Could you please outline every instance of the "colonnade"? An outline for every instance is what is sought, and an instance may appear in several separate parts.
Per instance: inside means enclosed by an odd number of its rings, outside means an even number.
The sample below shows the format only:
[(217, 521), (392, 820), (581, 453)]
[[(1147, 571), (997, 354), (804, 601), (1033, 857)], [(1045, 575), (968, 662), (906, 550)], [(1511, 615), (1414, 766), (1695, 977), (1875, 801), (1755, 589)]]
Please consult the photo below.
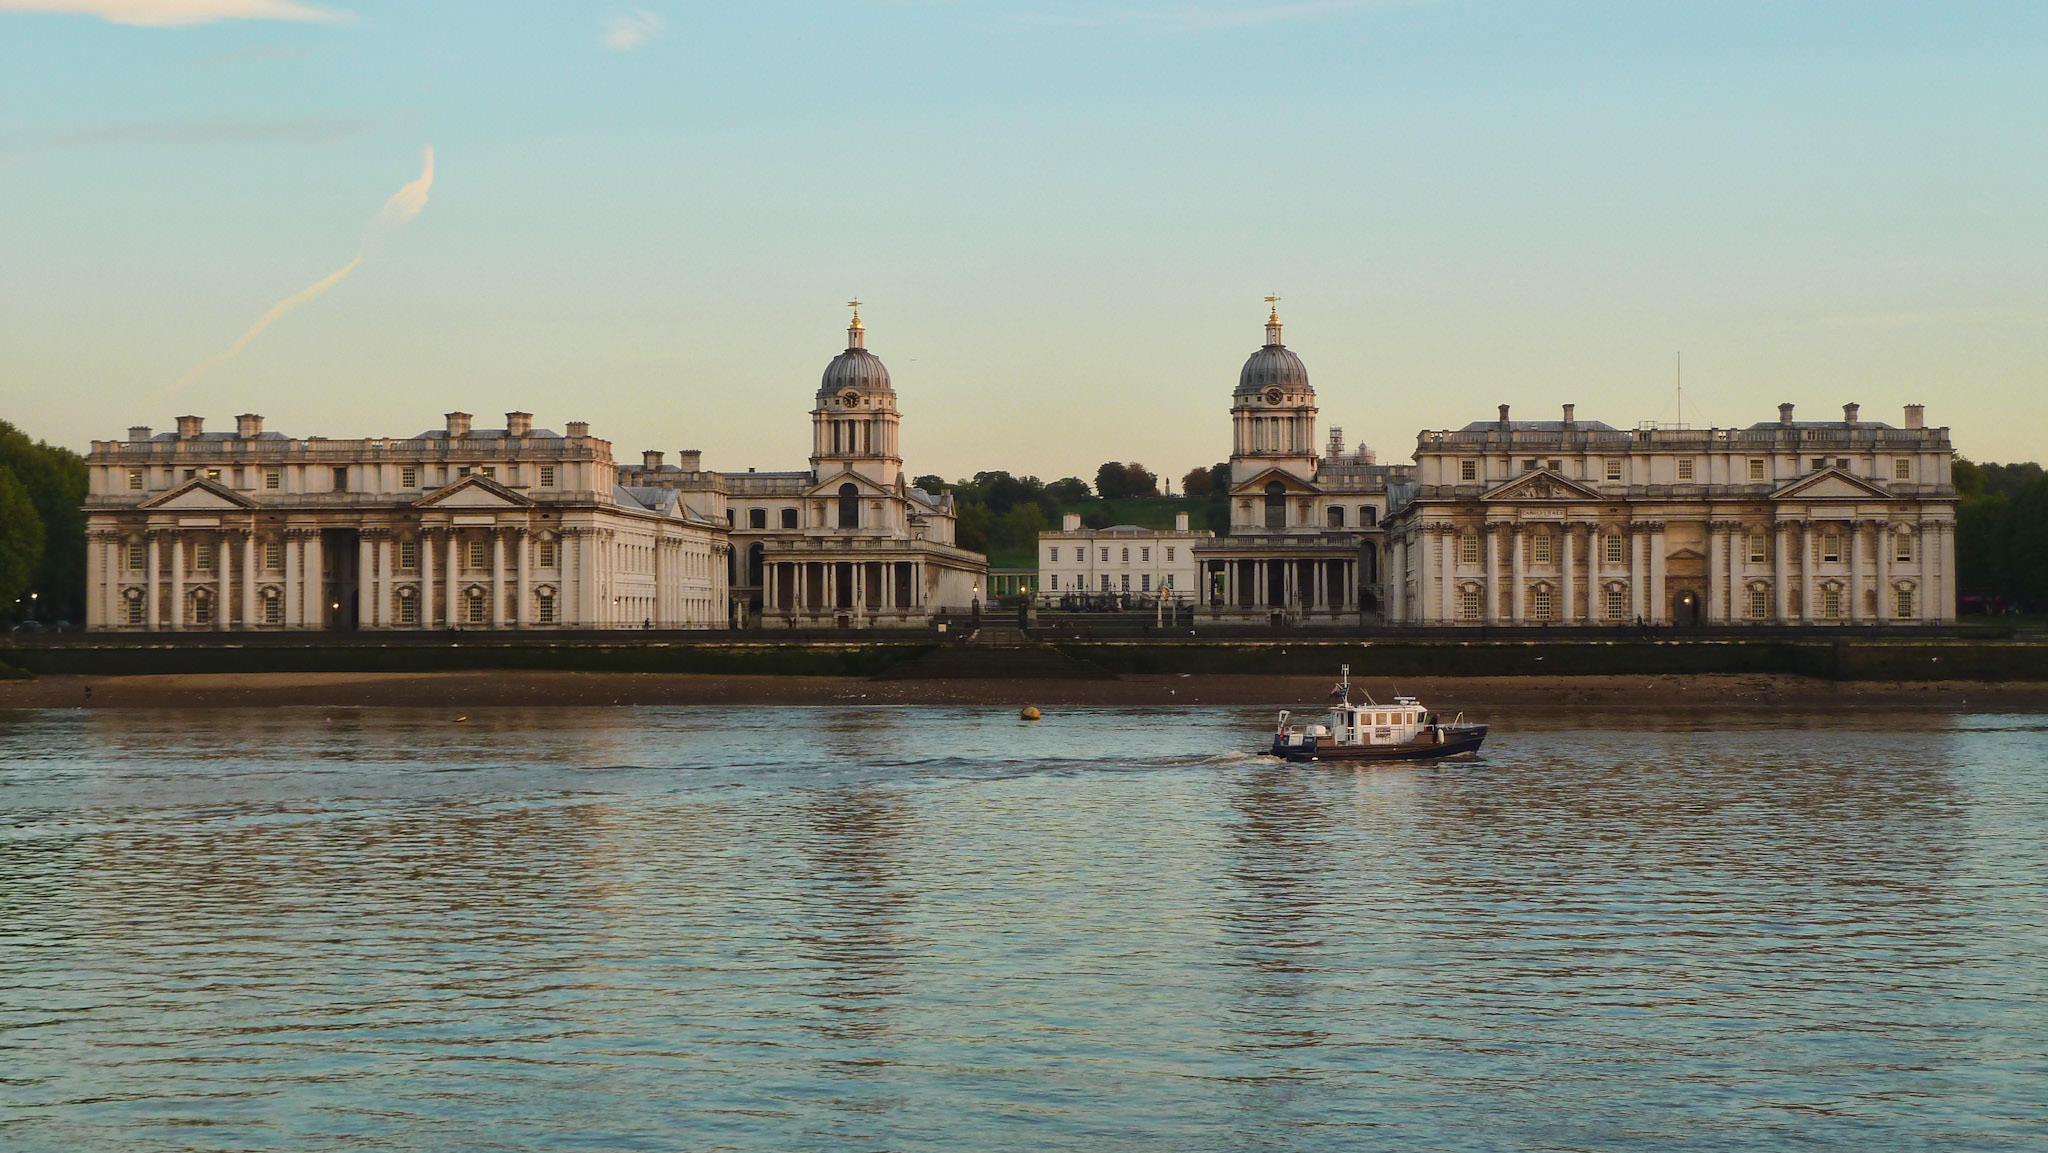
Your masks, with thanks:
[(925, 564), (921, 561), (795, 561), (767, 560), (763, 566), (763, 612), (791, 616), (818, 615), (840, 612), (903, 612), (921, 609), (927, 602)]
[(1305, 613), (1354, 611), (1358, 606), (1356, 594), (1358, 563), (1356, 557), (1267, 557), (1208, 559), (1202, 561), (1211, 604), (1224, 608), (1280, 609)]

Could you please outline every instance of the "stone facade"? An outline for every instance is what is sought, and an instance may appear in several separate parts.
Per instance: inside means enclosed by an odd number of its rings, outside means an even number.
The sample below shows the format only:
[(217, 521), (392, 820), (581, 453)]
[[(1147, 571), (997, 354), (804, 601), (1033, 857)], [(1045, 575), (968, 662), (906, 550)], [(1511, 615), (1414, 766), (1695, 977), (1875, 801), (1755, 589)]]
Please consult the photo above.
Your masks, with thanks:
[(1194, 550), (1215, 540), (1213, 532), (1189, 530), (1187, 513), (1178, 514), (1174, 530), (1121, 525), (1098, 529), (1083, 528), (1079, 515), (1066, 514), (1062, 529), (1038, 534), (1038, 584), (1041, 599), (1051, 603), (1075, 595), (1151, 598), (1164, 592), (1176, 600), (1196, 600), (1200, 594), (1200, 576)]
[(1419, 434), (1415, 496), (1390, 519), (1390, 621), (1424, 625), (1922, 624), (1952, 621), (1956, 611), (1953, 452), (1947, 428), (1925, 428), (1921, 405), (1906, 406), (1902, 428), (1860, 419), (1858, 405), (1846, 405), (1841, 421), (1797, 422), (1788, 403), (1777, 421), (1730, 429), (1616, 428), (1578, 420), (1568, 404), (1560, 421), (1513, 421), (1504, 405), (1498, 420)]
[(126, 440), (95, 442), (88, 458), (88, 627), (136, 631), (487, 628), (706, 628), (724, 623), (728, 541), (722, 519), (709, 509), (687, 507), (672, 493), (620, 487), (609, 444), (570, 422), (566, 435), (532, 427), (530, 414), (513, 412), (502, 430), (473, 430), (468, 413), (449, 413), (444, 428), (403, 439), (300, 439), (264, 431), (261, 416), (241, 415), (235, 433), (207, 433), (199, 416), (180, 417), (175, 434), (132, 427)]
[(1364, 447), (1347, 454), (1338, 428), (1320, 456), (1316, 450), (1316, 400), (1302, 361), (1281, 342), (1281, 323), (1274, 308), (1266, 325), (1266, 344), (1245, 363), (1233, 399), (1229, 535), (1195, 547), (1208, 620), (1243, 623), (1360, 624), (1381, 620), (1385, 602), (1380, 563), (1384, 521), (1390, 508), (1404, 497), (1414, 471), (1407, 465), (1380, 465)]

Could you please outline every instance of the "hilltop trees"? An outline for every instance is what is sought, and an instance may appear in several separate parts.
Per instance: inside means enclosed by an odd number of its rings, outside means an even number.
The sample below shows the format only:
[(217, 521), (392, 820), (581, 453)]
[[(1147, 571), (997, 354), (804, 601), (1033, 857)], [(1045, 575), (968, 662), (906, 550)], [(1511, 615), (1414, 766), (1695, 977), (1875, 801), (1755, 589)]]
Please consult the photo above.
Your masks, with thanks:
[(2038, 463), (1978, 465), (1958, 456), (1952, 472), (1958, 492), (1956, 544), (1959, 588), (1966, 594), (2005, 600), (2037, 611), (2048, 604), (2048, 475)]
[(31, 440), (13, 425), (0, 420), (0, 612), (12, 613), (16, 600), (32, 590), (38, 594), (38, 615), (48, 619), (81, 620), (85, 591), (85, 522), (82, 508), (88, 486), (84, 460), (74, 451)]

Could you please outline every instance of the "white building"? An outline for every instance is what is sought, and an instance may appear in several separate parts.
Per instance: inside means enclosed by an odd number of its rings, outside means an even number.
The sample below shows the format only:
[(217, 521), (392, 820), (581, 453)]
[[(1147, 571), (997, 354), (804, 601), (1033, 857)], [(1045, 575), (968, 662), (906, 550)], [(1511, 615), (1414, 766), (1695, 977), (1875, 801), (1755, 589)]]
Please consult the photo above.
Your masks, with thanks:
[(1498, 420), (1419, 434), (1416, 497), (1392, 518), (1391, 620), (1413, 624), (1886, 624), (1953, 621), (1956, 607), (1953, 454), (1947, 428), (1925, 428), (1921, 405), (1905, 406), (1903, 428), (1861, 420), (1858, 405), (1846, 404), (1841, 421), (1801, 422), (1786, 403), (1778, 420), (1740, 428), (1619, 430), (1599, 422), (1580, 422), (1567, 404), (1559, 421), (1513, 421), (1503, 404)]
[(1214, 540), (1213, 532), (1189, 530), (1189, 514), (1179, 513), (1172, 531), (1123, 524), (1100, 529), (1083, 528), (1079, 514), (1065, 514), (1062, 529), (1038, 534), (1038, 584), (1040, 600), (1053, 601), (1079, 594), (1109, 594), (1149, 598), (1162, 593), (1177, 599), (1197, 598), (1201, 588), (1194, 547)]
[(512, 412), (504, 429), (473, 430), (469, 413), (449, 413), (444, 428), (401, 439), (333, 440), (265, 432), (261, 416), (241, 415), (235, 432), (205, 433), (202, 417), (180, 417), (175, 434), (132, 427), (126, 440), (95, 442), (88, 457), (88, 627), (144, 631), (334, 629), (717, 627), (726, 620), (727, 537), (721, 507), (680, 502), (675, 492), (621, 487), (608, 443), (572, 421), (565, 435), (533, 427), (530, 414)]

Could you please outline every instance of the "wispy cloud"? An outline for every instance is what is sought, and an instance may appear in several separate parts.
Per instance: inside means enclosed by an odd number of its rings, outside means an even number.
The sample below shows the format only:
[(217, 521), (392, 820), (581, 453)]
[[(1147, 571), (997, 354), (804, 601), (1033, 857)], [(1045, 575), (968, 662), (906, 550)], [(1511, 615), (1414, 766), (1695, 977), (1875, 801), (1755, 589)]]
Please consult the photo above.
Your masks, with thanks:
[(385, 232), (410, 221), (425, 207), (434, 179), (434, 151), (429, 145), (425, 150), (422, 175), (392, 195), (367, 227), (354, 257), (341, 267), (272, 306), (226, 350), (196, 365), (165, 391), (165, 396), (176, 392), (213, 369), (235, 358), (259, 335), (279, 318), (319, 296), (349, 276), (368, 255), (373, 240)]
[(287, 0), (0, 0), (0, 11), (90, 15), (117, 24), (167, 27), (196, 25), (228, 20), (275, 20), (305, 22), (330, 22), (349, 18), (347, 13)]
[(607, 21), (600, 39), (606, 48), (616, 52), (631, 52), (637, 50), (650, 40), (659, 36), (664, 31), (664, 22), (657, 14), (643, 9), (636, 9), (631, 12), (615, 15)]

